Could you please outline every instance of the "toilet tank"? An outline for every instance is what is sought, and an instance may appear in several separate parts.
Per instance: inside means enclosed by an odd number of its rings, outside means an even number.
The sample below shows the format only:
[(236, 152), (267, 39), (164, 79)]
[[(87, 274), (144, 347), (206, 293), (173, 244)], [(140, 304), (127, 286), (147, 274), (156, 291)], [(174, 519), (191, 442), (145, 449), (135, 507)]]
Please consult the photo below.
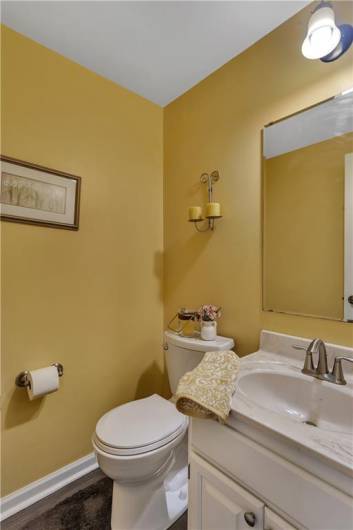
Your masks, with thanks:
[(187, 372), (195, 368), (200, 363), (206, 351), (219, 351), (232, 349), (234, 345), (233, 339), (219, 336), (213, 341), (205, 341), (198, 338), (190, 338), (180, 336), (170, 331), (165, 331), (165, 345), (164, 345), (169, 382), (172, 393), (175, 393), (180, 378)]

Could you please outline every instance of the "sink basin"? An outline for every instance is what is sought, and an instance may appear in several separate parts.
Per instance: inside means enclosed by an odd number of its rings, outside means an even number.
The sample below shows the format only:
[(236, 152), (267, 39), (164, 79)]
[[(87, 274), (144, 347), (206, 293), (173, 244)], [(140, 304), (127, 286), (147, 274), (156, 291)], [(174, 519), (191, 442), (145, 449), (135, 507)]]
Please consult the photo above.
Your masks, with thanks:
[(351, 389), (318, 380), (299, 373), (283, 373), (262, 369), (258, 369), (242, 375), (238, 381), (236, 393), (241, 395), (249, 402), (275, 413), (284, 415), (294, 421), (306, 424), (324, 430), (353, 434), (353, 394)]

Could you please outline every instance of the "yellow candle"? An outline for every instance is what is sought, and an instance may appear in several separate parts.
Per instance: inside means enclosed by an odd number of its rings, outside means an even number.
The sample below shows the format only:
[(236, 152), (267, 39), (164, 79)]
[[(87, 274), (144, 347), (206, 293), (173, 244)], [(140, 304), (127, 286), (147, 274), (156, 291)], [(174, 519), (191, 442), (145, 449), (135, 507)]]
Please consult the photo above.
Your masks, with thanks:
[(193, 207), (189, 207), (189, 221), (202, 219), (202, 211), (201, 207), (197, 206), (191, 206)]
[(221, 210), (220, 203), (212, 202), (211, 203), (207, 203), (206, 208), (206, 217), (217, 217), (221, 216)]

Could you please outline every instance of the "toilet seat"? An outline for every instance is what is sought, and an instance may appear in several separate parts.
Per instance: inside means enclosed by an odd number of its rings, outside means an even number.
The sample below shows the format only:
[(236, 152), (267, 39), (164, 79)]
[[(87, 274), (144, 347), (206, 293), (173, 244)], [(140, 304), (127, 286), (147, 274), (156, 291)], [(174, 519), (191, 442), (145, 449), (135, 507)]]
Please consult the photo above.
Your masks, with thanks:
[(147, 398), (127, 403), (111, 410), (102, 417), (97, 424), (94, 439), (95, 445), (101, 450), (109, 454), (119, 456), (132, 456), (146, 453), (160, 448), (173, 441), (186, 431), (188, 424), (187, 418), (177, 410), (173, 404), (158, 395), (155, 394)]

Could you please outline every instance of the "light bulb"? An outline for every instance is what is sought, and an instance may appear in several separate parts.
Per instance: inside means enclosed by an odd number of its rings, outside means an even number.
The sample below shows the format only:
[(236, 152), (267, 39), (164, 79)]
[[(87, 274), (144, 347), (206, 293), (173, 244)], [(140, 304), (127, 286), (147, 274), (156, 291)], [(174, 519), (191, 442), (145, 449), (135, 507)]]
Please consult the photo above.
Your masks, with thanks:
[(332, 8), (327, 6), (319, 8), (314, 12), (309, 21), (307, 34), (302, 46), (302, 52), (305, 57), (309, 59), (319, 59), (326, 56), (334, 50), (340, 42), (341, 36), (340, 29), (336, 26), (334, 12)]

